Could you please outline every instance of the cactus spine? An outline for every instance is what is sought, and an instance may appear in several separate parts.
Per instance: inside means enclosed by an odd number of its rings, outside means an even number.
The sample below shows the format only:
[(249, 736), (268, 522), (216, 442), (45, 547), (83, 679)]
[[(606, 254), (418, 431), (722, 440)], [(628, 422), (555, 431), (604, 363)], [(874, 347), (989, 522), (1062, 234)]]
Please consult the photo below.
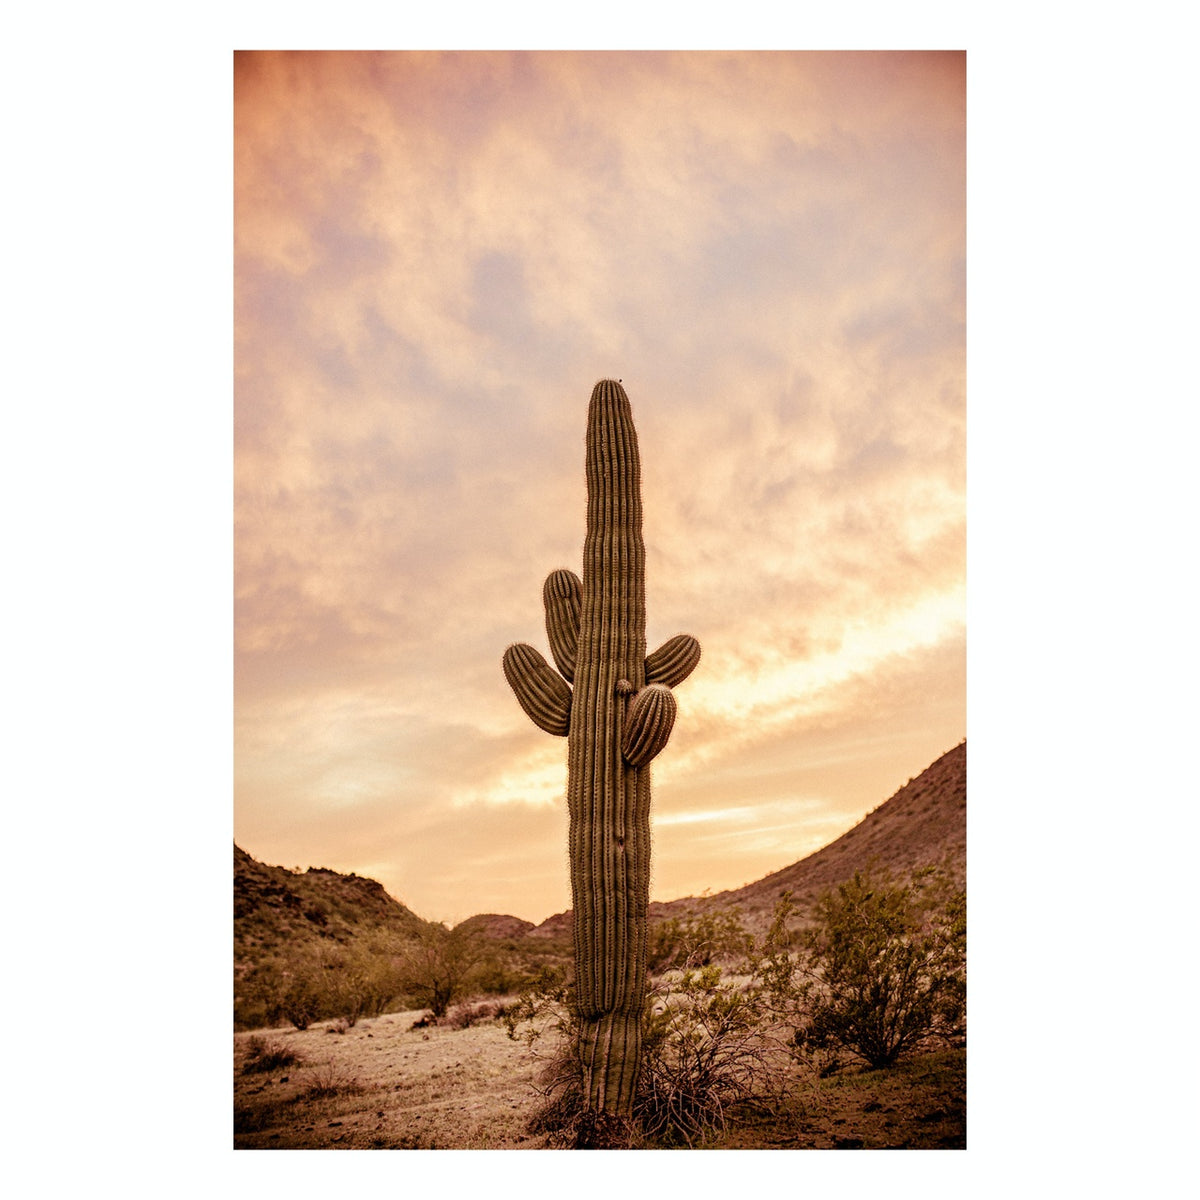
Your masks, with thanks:
[(631, 1111), (641, 1054), (641, 1026), (646, 984), (650, 843), (650, 762), (666, 745), (677, 712), (672, 687), (686, 679), (700, 659), (700, 644), (690, 635), (677, 635), (646, 657), (645, 571), (638, 443), (627, 393), (618, 381), (597, 382), (589, 403), (586, 450), (587, 516), (583, 580), (563, 569), (549, 575), (543, 590), (548, 638), (559, 675), (533, 647), (517, 643), (504, 653), (504, 673), (526, 713), (543, 731), (568, 736), (569, 851), (574, 920), (575, 982), (580, 1028), (578, 1051), (588, 1109), (624, 1117)]

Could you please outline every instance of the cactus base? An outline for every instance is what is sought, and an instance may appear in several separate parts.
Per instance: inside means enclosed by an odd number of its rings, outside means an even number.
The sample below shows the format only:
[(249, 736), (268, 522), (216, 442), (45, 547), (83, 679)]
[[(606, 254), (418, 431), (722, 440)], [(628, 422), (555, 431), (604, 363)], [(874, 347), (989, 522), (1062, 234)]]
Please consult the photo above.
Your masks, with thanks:
[(642, 1029), (641, 1004), (636, 1013), (611, 1012), (592, 1019), (580, 1018), (578, 1051), (582, 1072), (582, 1084), (586, 1107), (593, 1111), (627, 1115), (632, 1108), (641, 1056)]
[(570, 1148), (585, 1150), (625, 1149), (634, 1148), (637, 1143), (637, 1127), (627, 1118), (610, 1113), (591, 1110), (580, 1113), (567, 1139)]

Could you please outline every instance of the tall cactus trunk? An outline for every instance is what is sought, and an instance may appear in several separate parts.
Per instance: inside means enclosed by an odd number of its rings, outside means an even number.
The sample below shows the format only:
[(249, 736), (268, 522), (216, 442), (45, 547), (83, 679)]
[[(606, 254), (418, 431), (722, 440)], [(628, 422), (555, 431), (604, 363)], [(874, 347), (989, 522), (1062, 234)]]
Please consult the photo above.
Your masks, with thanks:
[(629, 401), (621, 385), (608, 380), (597, 385), (590, 400), (586, 453), (588, 502), (582, 595), (582, 614), (568, 746), (568, 799), (577, 999), (581, 1028), (580, 1051), (589, 1108), (627, 1114), (632, 1103), (641, 1048), (641, 1020), (645, 991), (650, 848), (650, 771), (626, 764), (620, 744), (628, 698), (644, 687), (646, 647), (645, 574), (639, 452)]
[(576, 999), (580, 1028), (578, 1050), (587, 1110), (620, 1118), (631, 1114), (641, 1056), (641, 1028), (646, 989), (650, 846), (650, 761), (665, 747), (677, 712), (672, 687), (686, 679), (700, 659), (700, 645), (691, 635), (679, 634), (646, 657), (645, 571), (639, 453), (629, 400), (619, 381), (597, 382), (589, 403), (586, 460), (588, 501), (583, 580), (566, 570), (552, 571), (543, 588), (547, 630), (558, 674), (535, 648), (523, 643), (510, 646), (504, 656), (504, 672), (526, 714), (544, 731), (568, 737), (569, 858), (573, 901)]

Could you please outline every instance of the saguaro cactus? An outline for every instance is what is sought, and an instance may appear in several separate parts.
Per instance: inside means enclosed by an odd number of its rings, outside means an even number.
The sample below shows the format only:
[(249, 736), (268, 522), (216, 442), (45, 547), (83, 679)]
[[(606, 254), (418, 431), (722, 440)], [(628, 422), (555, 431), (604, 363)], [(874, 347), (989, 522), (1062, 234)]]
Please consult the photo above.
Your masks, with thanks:
[(672, 688), (688, 676), (700, 660), (700, 645), (691, 635), (677, 635), (646, 657), (645, 568), (638, 445), (628, 396), (619, 382), (605, 379), (594, 386), (589, 405), (586, 447), (587, 520), (582, 581), (569, 570), (552, 571), (543, 588), (547, 633), (557, 673), (537, 650), (524, 643), (508, 647), (503, 660), (504, 674), (526, 713), (543, 731), (568, 737), (569, 856), (573, 903), (576, 992), (580, 1029), (578, 1048), (587, 1108), (624, 1117), (631, 1111), (641, 1053), (641, 1024), (646, 986), (650, 843), (650, 761), (665, 747), (677, 713)]

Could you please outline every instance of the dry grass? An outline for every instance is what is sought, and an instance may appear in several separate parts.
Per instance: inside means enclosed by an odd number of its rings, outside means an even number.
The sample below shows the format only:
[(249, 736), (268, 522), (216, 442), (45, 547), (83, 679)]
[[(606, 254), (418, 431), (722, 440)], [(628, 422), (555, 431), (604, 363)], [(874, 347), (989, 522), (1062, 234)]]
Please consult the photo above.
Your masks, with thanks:
[(295, 1051), (282, 1041), (252, 1035), (243, 1042), (241, 1073), (246, 1074), (256, 1073), (261, 1074), (279, 1073), (297, 1063), (298, 1059)]

